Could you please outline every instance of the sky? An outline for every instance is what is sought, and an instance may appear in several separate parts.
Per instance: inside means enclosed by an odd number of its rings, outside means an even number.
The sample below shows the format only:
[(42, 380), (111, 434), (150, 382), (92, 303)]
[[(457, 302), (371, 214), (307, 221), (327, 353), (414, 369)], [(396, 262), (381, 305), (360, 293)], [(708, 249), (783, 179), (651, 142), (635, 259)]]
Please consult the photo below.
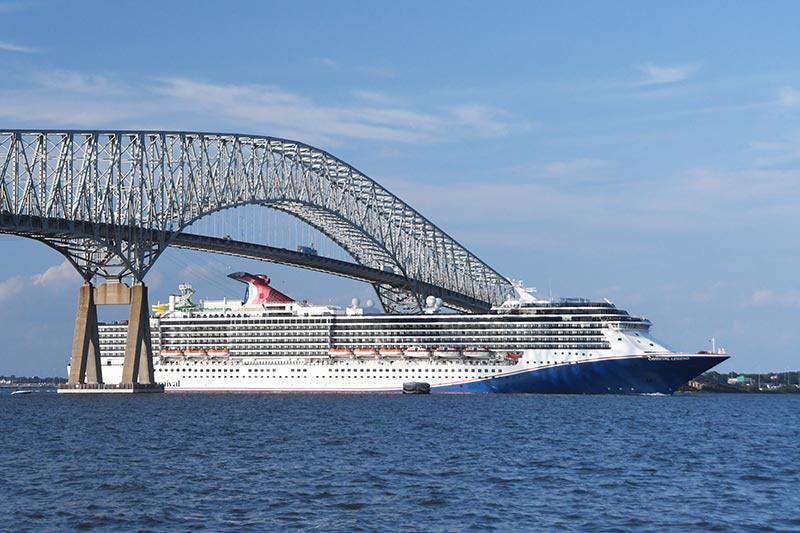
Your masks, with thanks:
[[(795, 327), (800, 319), (800, 183), (800, 2), (474, 2), (381, 2), (30, 1), (0, 0), (0, 128), (157, 129), (249, 133), (296, 139), (331, 152), (385, 186), (498, 271), (537, 287), (540, 296), (608, 298), (633, 314), (653, 320), (653, 333), (677, 350), (708, 350), (711, 337), (732, 356), (720, 371), (764, 372), (800, 369)], [(65, 375), (80, 279), (60, 255), (38, 242), (0, 235), (0, 374)], [(241, 287), (224, 276), (233, 269), (267, 273), (281, 290), (299, 299), (346, 304), (352, 297), (375, 298), (368, 285), (287, 267), (169, 249), (146, 277), (152, 300), (162, 299), (188, 280), (206, 297), (240, 297)], [(101, 319), (120, 311), (101, 309)]]

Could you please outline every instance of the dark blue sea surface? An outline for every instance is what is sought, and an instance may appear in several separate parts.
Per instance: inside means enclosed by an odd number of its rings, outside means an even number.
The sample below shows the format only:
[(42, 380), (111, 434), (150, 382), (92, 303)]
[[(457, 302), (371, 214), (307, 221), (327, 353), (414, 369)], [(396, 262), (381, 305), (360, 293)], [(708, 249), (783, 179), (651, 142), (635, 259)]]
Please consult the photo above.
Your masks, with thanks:
[(680, 394), (670, 397), (491, 395), (205, 395), (73, 396), (42, 392), (20, 396), (0, 394), (0, 529), (18, 531), (108, 530), (375, 531), (632, 531), (800, 531), (800, 395)]

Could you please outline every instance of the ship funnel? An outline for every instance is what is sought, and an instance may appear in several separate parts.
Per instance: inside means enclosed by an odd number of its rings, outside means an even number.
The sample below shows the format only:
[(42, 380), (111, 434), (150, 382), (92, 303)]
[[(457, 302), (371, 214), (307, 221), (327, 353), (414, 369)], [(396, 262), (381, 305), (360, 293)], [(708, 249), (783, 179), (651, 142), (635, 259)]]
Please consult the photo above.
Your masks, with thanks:
[(247, 289), (242, 304), (245, 305), (260, 305), (274, 303), (292, 303), (294, 300), (269, 285), (271, 280), (265, 275), (261, 274), (252, 274), (245, 272), (236, 272), (228, 275), (228, 277), (241, 282), (247, 284)]

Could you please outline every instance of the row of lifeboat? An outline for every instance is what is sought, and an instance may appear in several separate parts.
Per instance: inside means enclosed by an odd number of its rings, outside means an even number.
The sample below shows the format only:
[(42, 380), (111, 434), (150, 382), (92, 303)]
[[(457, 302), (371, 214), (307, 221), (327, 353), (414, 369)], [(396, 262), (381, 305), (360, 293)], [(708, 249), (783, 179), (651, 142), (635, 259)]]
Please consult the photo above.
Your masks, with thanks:
[(208, 357), (214, 358), (219, 357), (227, 357), (230, 355), (230, 351), (226, 348), (212, 348), (208, 349), (198, 348), (187, 348), (185, 349), (161, 349), (160, 354), (165, 357), (203, 358)]
[(474, 347), (462, 349), (451, 347), (440, 347), (432, 349), (420, 346), (412, 346), (405, 349), (397, 347), (360, 347), (352, 349), (341, 347), (332, 347), (329, 351), (330, 356), (336, 358), (371, 358), (394, 359), (403, 358), (418, 359), (434, 357), (440, 359), (458, 359), (462, 358), (475, 359), (487, 359), (498, 355), (503, 356), (507, 359), (515, 360), (521, 358), (521, 352), (496, 352), (490, 349)]

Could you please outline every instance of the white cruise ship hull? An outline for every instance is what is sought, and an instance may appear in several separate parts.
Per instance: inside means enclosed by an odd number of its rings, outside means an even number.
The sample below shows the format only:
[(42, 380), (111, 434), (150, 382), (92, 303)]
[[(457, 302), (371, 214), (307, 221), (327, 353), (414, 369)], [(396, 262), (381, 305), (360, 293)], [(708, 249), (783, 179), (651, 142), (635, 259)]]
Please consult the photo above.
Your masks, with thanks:
[[(512, 300), (486, 314), (435, 313), (416, 315), (367, 314), (355, 305), (347, 309), (299, 303), (270, 287), (267, 277), (238, 272), (230, 277), (248, 283), (248, 294), (240, 305), (227, 300), (191, 303), (192, 287), (184, 283), (181, 296), (170, 296), (170, 303), (154, 305), (157, 314), (150, 322), (156, 382), (164, 384), (166, 392), (402, 392), (404, 382), (427, 382), (433, 392), (670, 394), (691, 379), (726, 359), (726, 354), (675, 353), (649, 334), (650, 321), (632, 316), (610, 303), (584, 300), (543, 301), (534, 299)], [(99, 325), (103, 382), (120, 383), (127, 331), (127, 323)]]
[[(516, 365), (465, 361), (363, 361), (357, 360), (318, 362), (303, 360), (193, 360), (158, 362), (154, 365), (156, 381), (165, 384), (165, 392), (323, 393), (402, 393), (403, 383), (414, 381), (430, 383), (432, 392), (463, 393), (485, 392), (502, 393), (614, 394), (671, 394), (689, 380), (726, 359), (723, 355), (666, 353), (600, 357), (590, 360), (530, 364), (526, 354)], [(122, 358), (104, 358), (103, 378), (106, 383), (120, 382), (122, 373)]]

